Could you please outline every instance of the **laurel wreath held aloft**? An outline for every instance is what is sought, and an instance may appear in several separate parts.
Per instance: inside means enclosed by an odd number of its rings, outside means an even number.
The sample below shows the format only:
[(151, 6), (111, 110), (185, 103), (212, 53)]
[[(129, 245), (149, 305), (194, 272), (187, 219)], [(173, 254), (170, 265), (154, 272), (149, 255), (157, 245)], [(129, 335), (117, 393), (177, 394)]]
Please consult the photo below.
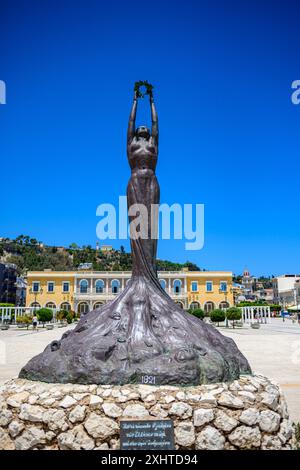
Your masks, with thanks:
[[(148, 94), (148, 95), (152, 96), (153, 85), (152, 85), (146, 81), (136, 81), (134, 87), (134, 92), (136, 92), (138, 98), (144, 98), (144, 96)], [(145, 93), (144, 91), (143, 93), (140, 89), (141, 87), (145, 87), (146, 89)]]

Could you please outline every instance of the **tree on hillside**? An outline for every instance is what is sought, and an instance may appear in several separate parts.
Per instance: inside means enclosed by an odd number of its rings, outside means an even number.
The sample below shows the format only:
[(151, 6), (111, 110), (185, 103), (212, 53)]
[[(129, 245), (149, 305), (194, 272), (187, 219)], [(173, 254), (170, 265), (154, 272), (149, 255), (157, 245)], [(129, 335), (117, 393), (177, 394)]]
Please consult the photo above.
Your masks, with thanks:
[(187, 267), (189, 271), (201, 271), (201, 269), (196, 264), (189, 261), (188, 261), (182, 265), (184, 266), (182, 267)]
[(79, 249), (79, 246), (74, 242), (70, 244), (69, 247), (71, 250), (75, 250)]

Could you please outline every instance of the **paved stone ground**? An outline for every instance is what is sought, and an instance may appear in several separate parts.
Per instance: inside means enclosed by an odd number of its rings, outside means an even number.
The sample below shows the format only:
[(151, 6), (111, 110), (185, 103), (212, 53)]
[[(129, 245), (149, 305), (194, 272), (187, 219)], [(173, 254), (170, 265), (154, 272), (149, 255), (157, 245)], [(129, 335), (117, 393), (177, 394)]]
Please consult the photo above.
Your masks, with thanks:
[(221, 328), (222, 333), (234, 339), (240, 349), (248, 359), (253, 370), (258, 373), (261, 373), (280, 384), (287, 401), (291, 418), (295, 422), (300, 422), (300, 325), (294, 323), (290, 320), (272, 319), (270, 324), (261, 326), (259, 330), (248, 328), (229, 330), (225, 328)]
[[(248, 327), (236, 329), (221, 328), (222, 333), (234, 339), (238, 346), (248, 359), (254, 371), (266, 375), (280, 384), (286, 397), (292, 421), (300, 422), (300, 325), (294, 324), (288, 319), (283, 323), (281, 319), (272, 319), (272, 323), (268, 325), (262, 325), (260, 330), (253, 330)], [(0, 331), (0, 383), (17, 376), (20, 369), (30, 358), (43, 350), (49, 342), (55, 339), (59, 339), (64, 332), (71, 327), (60, 329), (55, 328), (51, 331), (41, 329), (37, 332), (15, 329), (11, 329), (7, 331)]]

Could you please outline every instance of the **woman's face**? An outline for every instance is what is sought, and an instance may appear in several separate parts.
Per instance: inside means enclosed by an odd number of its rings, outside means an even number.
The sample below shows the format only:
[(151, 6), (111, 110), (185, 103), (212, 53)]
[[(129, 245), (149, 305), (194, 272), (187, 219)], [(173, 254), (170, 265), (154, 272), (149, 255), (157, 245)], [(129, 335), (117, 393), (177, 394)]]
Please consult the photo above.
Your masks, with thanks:
[(136, 130), (136, 137), (139, 138), (143, 138), (147, 140), (149, 140), (150, 136), (150, 132), (148, 128), (145, 126), (139, 126)]

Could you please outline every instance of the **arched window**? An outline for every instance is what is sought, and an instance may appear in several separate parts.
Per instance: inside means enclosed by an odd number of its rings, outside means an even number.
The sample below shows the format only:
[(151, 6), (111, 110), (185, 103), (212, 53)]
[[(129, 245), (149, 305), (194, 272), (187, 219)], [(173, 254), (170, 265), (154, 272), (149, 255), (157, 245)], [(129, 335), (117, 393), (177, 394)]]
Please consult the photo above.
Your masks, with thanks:
[(181, 292), (181, 288), (182, 282), (180, 280), (176, 279), (173, 284), (173, 290), (175, 294), (179, 294)]
[(213, 302), (209, 301), (205, 303), (204, 308), (205, 313), (208, 313), (214, 310), (215, 308), (215, 306)]
[(80, 293), (87, 293), (88, 291), (88, 281), (84, 279), (82, 281), (81, 279), (79, 286), (80, 284)]
[(225, 309), (229, 308), (229, 303), (225, 301), (223, 301), (219, 304), (219, 308), (221, 309)]
[(166, 288), (166, 281), (164, 279), (160, 279), (159, 281), (162, 288), (163, 289), (165, 290)]
[(120, 286), (120, 281), (115, 279), (116, 280), (112, 280), (111, 285), (112, 292), (113, 294), (117, 294), (119, 292)]
[(46, 303), (45, 307), (53, 310), (57, 308), (56, 307), (55, 303), (51, 302), (47, 302), (49, 303)]
[(199, 309), (200, 307), (200, 303), (195, 301), (190, 304), (190, 309), (195, 310), (195, 309)]
[(104, 302), (95, 302), (94, 306), (93, 307), (94, 309), (98, 309), (99, 308), (103, 305), (104, 305)]
[(78, 304), (78, 306), (77, 310), (79, 314), (85, 314), (89, 312), (89, 306), (87, 302), (82, 302)]
[(175, 302), (177, 305), (179, 305), (179, 307), (183, 308), (183, 303), (179, 301)]
[(95, 288), (97, 294), (105, 292), (104, 291), (104, 284), (103, 280), (97, 280), (95, 284)]
[(60, 308), (61, 310), (70, 311), (71, 309), (71, 305), (69, 304), (71, 303), (65, 302), (61, 304)]
[(29, 305), (33, 308), (40, 308), (41, 306), (38, 302), (34, 302)]

